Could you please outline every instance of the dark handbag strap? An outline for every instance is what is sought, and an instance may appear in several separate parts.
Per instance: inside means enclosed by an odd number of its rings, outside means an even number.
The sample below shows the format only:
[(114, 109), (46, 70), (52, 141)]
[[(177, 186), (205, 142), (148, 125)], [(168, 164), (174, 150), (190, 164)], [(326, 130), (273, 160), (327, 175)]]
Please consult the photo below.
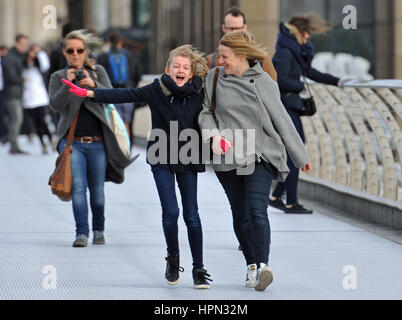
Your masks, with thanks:
[(78, 110), (72, 123), (70, 127), (69, 132), (67, 138), (67, 146), (71, 146), (72, 145), (75, 132), (79, 116), (79, 111), (81, 110)]
[(216, 67), (215, 72), (213, 88), (213, 92), (212, 99), (211, 103), (212, 103), (211, 107), (213, 114), (215, 114), (216, 106), (216, 90), (217, 84), (219, 73), (219, 69), (217, 68)]

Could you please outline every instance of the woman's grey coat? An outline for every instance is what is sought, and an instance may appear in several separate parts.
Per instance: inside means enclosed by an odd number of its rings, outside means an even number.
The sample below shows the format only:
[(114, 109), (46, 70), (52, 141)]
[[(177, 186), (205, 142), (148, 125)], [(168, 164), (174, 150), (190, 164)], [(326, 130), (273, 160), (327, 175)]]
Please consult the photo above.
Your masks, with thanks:
[[(218, 133), (229, 141), (234, 141), (234, 146), (220, 159), (223, 164), (216, 164), (214, 159), (213, 167), (214, 171), (229, 171), (249, 165), (261, 159), (272, 164), (278, 171), (278, 179), (284, 181), (289, 172), (287, 164), (287, 150), (296, 167), (300, 168), (309, 162), (309, 155), (289, 115), (281, 102), (279, 89), (277, 83), (270, 78), (262, 69), (258, 62), (240, 77), (225, 74), (223, 67), (219, 68), (219, 75), (216, 90), (216, 108), (214, 116), (211, 106), (215, 69), (210, 70), (206, 78), (204, 103), (199, 118), (199, 124), (202, 131), (202, 138), (205, 143)], [(242, 129), (237, 135), (235, 129)]]
[[(69, 87), (60, 80), (64, 78), (67, 79), (67, 68), (54, 72), (51, 76), (49, 87), (50, 103), (50, 108), (56, 112), (60, 113), (60, 119), (57, 129), (57, 133), (59, 140), (66, 136), (73, 121), (76, 113), (82, 104), (90, 111), (101, 121), (104, 141), (107, 153), (109, 163), (106, 176), (106, 181), (111, 181), (115, 183), (122, 183), (124, 180), (124, 169), (130, 165), (134, 160), (128, 159), (120, 149), (116, 139), (108, 124), (105, 114), (103, 104), (96, 103), (87, 98), (83, 98), (76, 96), (69, 92)], [(97, 88), (112, 88), (109, 78), (104, 68), (100, 65), (96, 65), (94, 70), (87, 69), (91, 77), (95, 82)]]

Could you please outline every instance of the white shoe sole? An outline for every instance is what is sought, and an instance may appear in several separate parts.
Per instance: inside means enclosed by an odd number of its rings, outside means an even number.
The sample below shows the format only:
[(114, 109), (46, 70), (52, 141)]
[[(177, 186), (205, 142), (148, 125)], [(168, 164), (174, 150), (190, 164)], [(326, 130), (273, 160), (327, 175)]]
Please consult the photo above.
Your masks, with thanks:
[(246, 282), (246, 287), (249, 288), (255, 288), (256, 286), (256, 282)]
[(264, 291), (273, 281), (273, 275), (272, 271), (268, 269), (264, 269), (259, 273), (257, 282), (255, 288), (258, 291)]
[(210, 285), (194, 285), (194, 288), (197, 289), (209, 289), (210, 287)]
[(177, 285), (179, 281), (179, 278), (178, 280), (174, 282), (169, 282), (171, 281), (166, 280), (167, 284), (171, 285), (174, 286), (172, 285)]

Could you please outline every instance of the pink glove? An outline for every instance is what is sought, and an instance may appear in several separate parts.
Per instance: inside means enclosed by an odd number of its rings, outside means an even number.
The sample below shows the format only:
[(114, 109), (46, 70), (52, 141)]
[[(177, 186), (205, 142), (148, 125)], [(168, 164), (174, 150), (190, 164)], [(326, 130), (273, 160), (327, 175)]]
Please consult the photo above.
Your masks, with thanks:
[(229, 150), (232, 144), (233, 146), (233, 143), (231, 143), (229, 144), (226, 140), (222, 139), (221, 140), (221, 150), (222, 148), (223, 152), (227, 152), (227, 150)]
[(87, 89), (83, 88), (81, 88), (78, 86), (77, 86), (70, 81), (66, 79), (62, 79), (61, 81), (65, 84), (70, 87), (70, 89), (69, 91), (75, 95), (81, 97), (87, 97)]

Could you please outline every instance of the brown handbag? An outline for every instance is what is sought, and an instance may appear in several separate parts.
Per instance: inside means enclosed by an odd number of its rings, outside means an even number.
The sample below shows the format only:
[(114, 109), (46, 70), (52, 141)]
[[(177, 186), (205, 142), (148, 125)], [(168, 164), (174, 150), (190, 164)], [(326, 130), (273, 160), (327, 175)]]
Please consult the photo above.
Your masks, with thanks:
[(79, 109), (70, 127), (69, 132), (67, 138), (67, 142), (65, 150), (59, 155), (56, 161), (56, 167), (52, 175), (50, 176), (48, 184), (51, 186), (51, 190), (53, 194), (57, 196), (61, 200), (67, 202), (72, 200), (72, 175), (70, 161), (70, 156), (73, 151), (72, 147), (73, 139), (79, 115)]

